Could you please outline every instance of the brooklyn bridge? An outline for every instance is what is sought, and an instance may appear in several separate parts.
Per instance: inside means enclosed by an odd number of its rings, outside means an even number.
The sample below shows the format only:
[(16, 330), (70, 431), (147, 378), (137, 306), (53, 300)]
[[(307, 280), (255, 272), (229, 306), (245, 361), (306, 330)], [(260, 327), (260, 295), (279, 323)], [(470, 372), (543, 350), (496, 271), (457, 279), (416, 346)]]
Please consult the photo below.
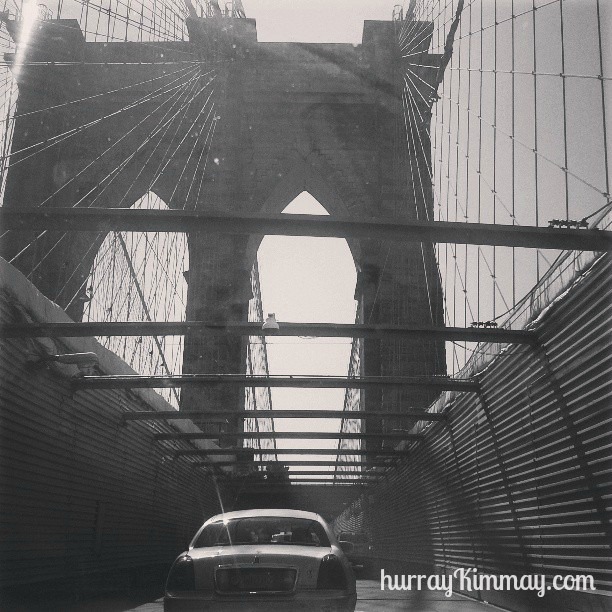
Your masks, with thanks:
[[(185, 0), (59, 0), (58, 6), (11, 0), (0, 13), (3, 58), (0, 64), (0, 496), (0, 608), (8, 610), (159, 610), (169, 567), (209, 517), (237, 510), (291, 509), (318, 513), (329, 525), (350, 560), (362, 540), (368, 555), (357, 572), (357, 610), (485, 610), (608, 610), (612, 608), (611, 445), (612, 346), (611, 323), (612, 4), (607, 0), (443, 0), (290, 2)], [(544, 576), (545, 594), (484, 586), (456, 589), (451, 597), (432, 590), (381, 592), (380, 573), (452, 576), (464, 567), (488, 575)], [(571, 588), (579, 576), (591, 577), (592, 589)], [(284, 594), (280, 609), (300, 610)]]

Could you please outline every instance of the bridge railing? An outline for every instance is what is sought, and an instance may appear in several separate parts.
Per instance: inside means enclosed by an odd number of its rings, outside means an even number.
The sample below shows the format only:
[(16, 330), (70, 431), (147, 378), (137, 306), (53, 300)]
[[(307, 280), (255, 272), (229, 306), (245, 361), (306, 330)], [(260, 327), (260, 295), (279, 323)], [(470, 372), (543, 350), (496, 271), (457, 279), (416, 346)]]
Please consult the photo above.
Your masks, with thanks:
[[(502, 322), (500, 326), (509, 329), (521, 330), (527, 328), (553, 303), (567, 290), (578, 277), (591, 267), (594, 261), (601, 257), (601, 253), (590, 251), (563, 251), (529, 294), (519, 301)], [(457, 376), (461, 378), (470, 378), (484, 369), (489, 362), (504, 348), (505, 344), (496, 344), (487, 343), (478, 345), (471, 358)], [(608, 206), (594, 217), (590, 227), (606, 230), (612, 226), (612, 206)]]

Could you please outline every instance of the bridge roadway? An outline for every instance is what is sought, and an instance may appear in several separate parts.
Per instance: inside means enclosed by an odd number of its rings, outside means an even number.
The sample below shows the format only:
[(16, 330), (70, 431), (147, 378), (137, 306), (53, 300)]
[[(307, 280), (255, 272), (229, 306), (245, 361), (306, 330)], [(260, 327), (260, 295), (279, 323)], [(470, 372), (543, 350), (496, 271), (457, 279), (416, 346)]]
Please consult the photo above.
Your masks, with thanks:
[[(356, 612), (394, 612), (398, 611), (419, 612), (482, 612), (500, 609), (453, 593), (449, 599), (440, 592), (381, 592), (379, 580), (357, 579), (358, 599)], [(130, 597), (108, 596), (74, 603), (60, 602), (46, 602), (40, 607), (28, 605), (25, 609), (18, 606), (11, 607), (12, 612), (43, 612), (111, 612), (163, 612), (162, 598), (158, 594), (144, 593)]]

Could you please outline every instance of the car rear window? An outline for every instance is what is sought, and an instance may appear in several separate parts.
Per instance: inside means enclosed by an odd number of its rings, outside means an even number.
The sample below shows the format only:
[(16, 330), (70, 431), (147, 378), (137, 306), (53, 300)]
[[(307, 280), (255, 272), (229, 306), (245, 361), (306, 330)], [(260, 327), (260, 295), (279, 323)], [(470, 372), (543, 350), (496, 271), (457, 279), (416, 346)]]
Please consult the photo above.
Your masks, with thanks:
[(324, 528), (318, 521), (307, 519), (287, 517), (246, 517), (212, 523), (206, 526), (197, 537), (193, 546), (197, 548), (220, 546), (259, 544), (274, 544), (329, 547), (330, 543)]

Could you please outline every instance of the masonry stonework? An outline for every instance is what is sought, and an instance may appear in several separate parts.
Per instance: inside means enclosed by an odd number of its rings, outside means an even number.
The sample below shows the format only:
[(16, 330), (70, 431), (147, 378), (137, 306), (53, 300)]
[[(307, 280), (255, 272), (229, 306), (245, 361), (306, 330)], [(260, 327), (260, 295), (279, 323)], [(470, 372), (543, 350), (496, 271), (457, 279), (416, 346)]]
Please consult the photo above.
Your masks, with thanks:
[[(408, 220), (433, 218), (430, 165), (428, 93), (418, 104), (410, 137), (420, 139), (408, 148), (402, 109), (403, 71), (392, 22), (365, 22), (362, 44), (257, 43), (256, 23), (249, 19), (189, 19), (189, 43), (86, 43), (75, 20), (41, 22), (36, 45), (29, 49), (28, 63), (15, 68), (19, 89), (18, 114), (47, 109), (17, 118), (13, 142), (13, 155), (6, 188), (6, 207), (63, 206), (129, 207), (151, 189), (172, 208), (279, 214), (301, 191), (308, 191), (334, 216), (357, 220), (392, 218)], [(443, 325), (441, 288), (432, 246), (368, 240), (349, 241), (358, 272), (356, 294), (365, 322), (405, 325)], [(246, 321), (250, 289), (249, 274), (262, 236), (220, 235), (191, 232), (188, 237), (190, 263), (187, 320)], [(2, 240), (2, 255), (30, 276), (40, 290), (79, 320), (89, 271), (105, 234), (45, 235), (19, 256), (33, 236), (14, 231)], [(364, 343), (363, 375), (432, 375), (446, 372), (443, 343), (370, 339)], [(245, 369), (245, 341), (234, 337), (185, 337), (184, 373), (239, 373)], [(181, 409), (239, 409), (244, 401), (242, 389), (184, 389)], [(426, 407), (432, 398), (429, 391), (378, 390), (365, 394), (365, 409)], [(422, 82), (434, 82), (437, 56), (427, 54), (431, 28), (422, 23), (423, 41), (419, 47)], [(193, 139), (203, 127), (208, 112), (214, 113), (215, 133), (210, 150), (192, 150)], [(175, 97), (155, 95), (162, 82), (178, 88)], [(208, 155), (207, 171), (194, 182), (197, 160)], [(380, 421), (365, 424), (371, 433), (395, 425)], [(64, 104), (89, 96), (87, 104)], [(44, 149), (54, 136), (63, 142)], [(18, 42), (18, 26), (14, 23), (11, 32)], [(164, 161), (171, 146), (171, 162)], [(67, 129), (75, 131), (63, 141)]]

